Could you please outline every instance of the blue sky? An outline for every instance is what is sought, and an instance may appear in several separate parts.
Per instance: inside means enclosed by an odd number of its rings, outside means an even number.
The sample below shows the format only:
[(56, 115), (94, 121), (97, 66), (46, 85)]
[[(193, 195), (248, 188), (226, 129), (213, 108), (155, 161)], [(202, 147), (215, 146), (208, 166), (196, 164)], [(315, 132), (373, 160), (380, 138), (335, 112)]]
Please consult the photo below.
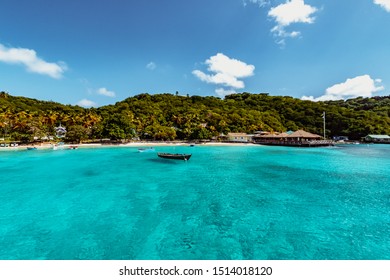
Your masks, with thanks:
[(360, 96), (390, 95), (390, 0), (196, 0), (137, 0), (0, 0), (1, 23), (0, 28), (0, 89), (14, 95), (89, 107), (110, 104), (141, 93), (161, 93), (165, 92), (205, 96), (223, 96), (233, 92), (269, 93), (273, 95), (286, 95), (304, 99), (315, 100), (345, 99)]

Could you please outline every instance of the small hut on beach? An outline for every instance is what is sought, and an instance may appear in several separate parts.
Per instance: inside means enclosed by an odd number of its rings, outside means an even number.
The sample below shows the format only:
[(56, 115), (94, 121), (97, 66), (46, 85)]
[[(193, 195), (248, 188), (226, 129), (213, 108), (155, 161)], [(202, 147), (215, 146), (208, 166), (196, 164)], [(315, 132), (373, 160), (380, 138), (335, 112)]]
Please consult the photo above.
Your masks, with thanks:
[(244, 143), (250, 142), (252, 141), (253, 135), (245, 133), (228, 133), (226, 137), (226, 140), (230, 142), (246, 142)]
[(319, 140), (323, 138), (319, 135), (310, 133), (303, 130), (299, 130), (292, 133), (285, 137), (289, 139), (289, 140), (296, 141), (304, 141)]

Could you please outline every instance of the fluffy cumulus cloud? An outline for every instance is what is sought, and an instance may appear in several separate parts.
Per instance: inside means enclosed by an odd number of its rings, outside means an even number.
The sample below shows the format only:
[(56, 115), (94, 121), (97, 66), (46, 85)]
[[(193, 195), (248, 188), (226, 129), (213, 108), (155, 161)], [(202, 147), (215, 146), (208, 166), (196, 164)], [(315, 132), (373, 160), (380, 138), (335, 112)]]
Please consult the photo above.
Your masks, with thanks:
[(57, 63), (53, 63), (47, 62), (37, 56), (36, 52), (34, 50), (23, 48), (8, 48), (1, 44), (0, 45), (0, 61), (10, 64), (18, 64), (26, 67), (27, 71), (40, 74), (49, 76), (53, 78), (58, 79), (62, 77), (64, 72), (67, 70), (65, 63), (61, 62)]
[[(276, 24), (271, 30), (274, 35), (280, 38), (292, 37), (296, 37), (300, 35), (300, 32), (296, 31), (292, 31), (290, 32), (286, 31), (286, 27), (290, 26), (291, 24), (298, 23), (305, 23), (309, 24), (313, 23), (315, 19), (313, 15), (318, 11), (317, 8), (311, 6), (307, 4), (305, 4), (304, 0), (287, 0), (287, 2), (279, 5), (270, 9), (267, 15), (275, 20)], [(284, 43), (284, 39), (282, 39), (278, 42)]]
[(368, 75), (364, 75), (353, 78), (348, 78), (345, 82), (334, 85), (326, 89), (325, 94), (315, 99), (313, 96), (303, 96), (302, 100), (320, 101), (349, 99), (359, 97), (371, 97), (376, 92), (384, 90), (384, 86), (381, 85), (382, 81), (379, 79), (373, 79)]
[(390, 12), (390, 0), (374, 0), (374, 3), (381, 6), (383, 8), (388, 12)]
[(147, 64), (146, 67), (147, 69), (152, 70), (156, 69), (157, 65), (153, 62), (151, 62)]
[(109, 97), (115, 97), (115, 92), (111, 91), (110, 91), (107, 89), (103, 87), (101, 89), (100, 87), (97, 91), (97, 92), (99, 95), (103, 95)]
[(82, 107), (96, 107), (97, 104), (94, 102), (90, 100), (86, 99), (83, 99), (81, 100), (76, 104)]
[[(230, 88), (229, 91), (236, 89), (241, 89), (245, 87), (244, 82), (240, 79), (248, 77), (254, 75), (255, 66), (246, 63), (239, 60), (230, 58), (222, 53), (218, 53), (205, 61), (205, 64), (208, 65), (207, 69), (210, 73), (205, 73), (199, 70), (194, 70), (192, 73), (202, 81), (208, 83), (215, 84), (221, 86)], [(216, 92), (220, 95), (225, 89), (220, 87)]]

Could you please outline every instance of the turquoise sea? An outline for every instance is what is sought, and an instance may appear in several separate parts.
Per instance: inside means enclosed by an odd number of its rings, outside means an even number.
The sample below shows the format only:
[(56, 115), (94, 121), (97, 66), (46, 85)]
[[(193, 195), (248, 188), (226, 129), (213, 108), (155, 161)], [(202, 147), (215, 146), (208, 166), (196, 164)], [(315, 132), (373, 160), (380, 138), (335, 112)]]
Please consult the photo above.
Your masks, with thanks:
[(390, 259), (390, 145), (365, 145), (361, 144), (322, 148), (304, 148), (253, 146), (225, 147), (195, 146), (156, 147), (156, 152), (178, 152), (193, 153), (189, 162), (160, 159), (153, 153), (139, 153), (135, 147), (88, 148), (75, 150), (0, 151), (0, 259), (72, 259), (111, 259), (148, 260), (169, 259), (202, 260), (304, 259), (325, 260)]

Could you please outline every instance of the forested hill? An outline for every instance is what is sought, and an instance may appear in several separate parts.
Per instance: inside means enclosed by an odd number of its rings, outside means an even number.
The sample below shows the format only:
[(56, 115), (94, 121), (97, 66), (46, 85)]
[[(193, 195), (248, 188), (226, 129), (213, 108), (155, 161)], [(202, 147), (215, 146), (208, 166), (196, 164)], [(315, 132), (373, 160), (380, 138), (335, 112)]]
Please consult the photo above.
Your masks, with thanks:
[(245, 93), (228, 95), (223, 99), (210, 96), (182, 96), (178, 94), (141, 94), (126, 99), (113, 105), (87, 109), (76, 106), (65, 105), (53, 102), (48, 102), (22, 97), (15, 97), (0, 91), (0, 137), (9, 137), (15, 140), (27, 140), (37, 136), (54, 135), (54, 127), (61, 124), (68, 129), (67, 140), (80, 140), (105, 138), (116, 139), (129, 139), (135, 137), (158, 140), (191, 139), (210, 139), (223, 133), (234, 132), (243, 132), (252, 133), (259, 130), (272, 131), (283, 131), (303, 129), (310, 132), (322, 135), (323, 123), (322, 113), (326, 111), (326, 136), (343, 135), (348, 136), (352, 139), (358, 139), (368, 134), (390, 134), (390, 97), (357, 98), (345, 101), (311, 102), (285, 96), (271, 96), (267, 94), (255, 94)]

